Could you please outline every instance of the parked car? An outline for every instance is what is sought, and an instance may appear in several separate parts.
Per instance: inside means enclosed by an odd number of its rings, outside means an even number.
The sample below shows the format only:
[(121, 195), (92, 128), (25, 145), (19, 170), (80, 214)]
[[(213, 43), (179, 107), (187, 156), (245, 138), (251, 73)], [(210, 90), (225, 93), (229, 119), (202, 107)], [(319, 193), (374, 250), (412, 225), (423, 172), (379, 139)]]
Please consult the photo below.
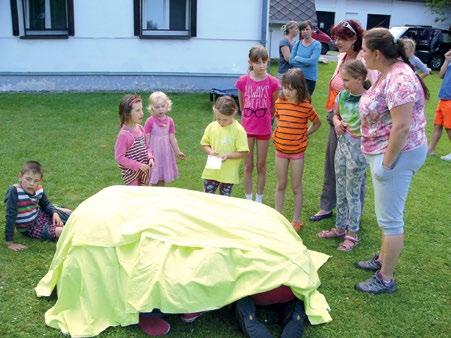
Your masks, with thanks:
[(416, 55), (433, 70), (439, 70), (444, 61), (444, 55), (451, 47), (451, 31), (430, 26), (410, 25), (405, 25), (403, 26), (397, 26), (390, 28), (390, 31), (396, 40), (403, 38), (412, 38), (416, 43)]
[(314, 29), (312, 35), (313, 38), (321, 43), (321, 54), (325, 54), (330, 50), (336, 50), (336, 47), (334, 42), (329, 35), (319, 29)]

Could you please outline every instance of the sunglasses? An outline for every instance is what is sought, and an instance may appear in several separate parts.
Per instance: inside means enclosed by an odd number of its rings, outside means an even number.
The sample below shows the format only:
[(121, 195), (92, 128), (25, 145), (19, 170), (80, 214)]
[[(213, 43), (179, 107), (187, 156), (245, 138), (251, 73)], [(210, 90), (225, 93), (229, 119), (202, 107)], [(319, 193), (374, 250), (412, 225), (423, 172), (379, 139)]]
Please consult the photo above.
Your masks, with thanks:
[(342, 21), (342, 26), (348, 29), (355, 35), (357, 35), (357, 34), (355, 30), (350, 24), (348, 21), (344, 21), (343, 23)]

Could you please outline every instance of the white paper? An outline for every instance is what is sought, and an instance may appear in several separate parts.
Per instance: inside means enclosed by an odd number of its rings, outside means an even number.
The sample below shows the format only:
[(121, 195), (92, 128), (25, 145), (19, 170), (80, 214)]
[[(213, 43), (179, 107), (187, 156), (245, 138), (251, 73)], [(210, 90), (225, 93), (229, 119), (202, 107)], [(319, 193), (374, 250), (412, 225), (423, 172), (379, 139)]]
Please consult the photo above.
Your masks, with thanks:
[(222, 160), (220, 157), (211, 155), (208, 155), (207, 159), (206, 168), (209, 169), (217, 169), (215, 170), (221, 169), (222, 164)]

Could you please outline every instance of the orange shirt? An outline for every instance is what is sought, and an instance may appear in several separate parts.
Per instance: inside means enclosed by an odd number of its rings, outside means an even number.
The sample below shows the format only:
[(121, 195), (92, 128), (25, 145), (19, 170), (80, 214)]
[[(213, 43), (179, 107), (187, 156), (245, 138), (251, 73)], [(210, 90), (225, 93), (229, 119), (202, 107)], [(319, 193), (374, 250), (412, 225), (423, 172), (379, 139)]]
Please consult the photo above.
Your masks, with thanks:
[(305, 151), (308, 141), (307, 135), (308, 125), (308, 120), (315, 121), (318, 117), (310, 102), (306, 101), (297, 104), (291, 103), (286, 100), (279, 98), (275, 104), (275, 116), (278, 120), (278, 124), (273, 135), (273, 142), (277, 151), (288, 154), (297, 154)]

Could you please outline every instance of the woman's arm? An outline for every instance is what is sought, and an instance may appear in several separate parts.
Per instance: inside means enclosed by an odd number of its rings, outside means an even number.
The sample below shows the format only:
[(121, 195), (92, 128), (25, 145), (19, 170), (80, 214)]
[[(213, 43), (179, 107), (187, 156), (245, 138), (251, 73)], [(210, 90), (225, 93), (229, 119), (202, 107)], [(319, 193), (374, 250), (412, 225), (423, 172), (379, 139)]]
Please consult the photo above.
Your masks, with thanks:
[(281, 49), (282, 54), (286, 62), (289, 62), (290, 58), (290, 53), (291, 55), (289, 47), (286, 45), (284, 46), (282, 46)]
[(386, 168), (392, 168), (395, 162), (406, 142), (408, 135), (412, 122), (412, 112), (414, 105), (413, 101), (393, 108), (390, 111), (391, 116), (392, 120), (392, 125), (389, 137), (388, 144), (383, 160), (382, 165)]
[(319, 56), (320, 58), (321, 49), (321, 45), (319, 42), (315, 41), (313, 47), (312, 54), (308, 57), (295, 56), (294, 59), (295, 64), (293, 64), (294, 66), (297, 64), (308, 65), (312, 65), (318, 62)]

